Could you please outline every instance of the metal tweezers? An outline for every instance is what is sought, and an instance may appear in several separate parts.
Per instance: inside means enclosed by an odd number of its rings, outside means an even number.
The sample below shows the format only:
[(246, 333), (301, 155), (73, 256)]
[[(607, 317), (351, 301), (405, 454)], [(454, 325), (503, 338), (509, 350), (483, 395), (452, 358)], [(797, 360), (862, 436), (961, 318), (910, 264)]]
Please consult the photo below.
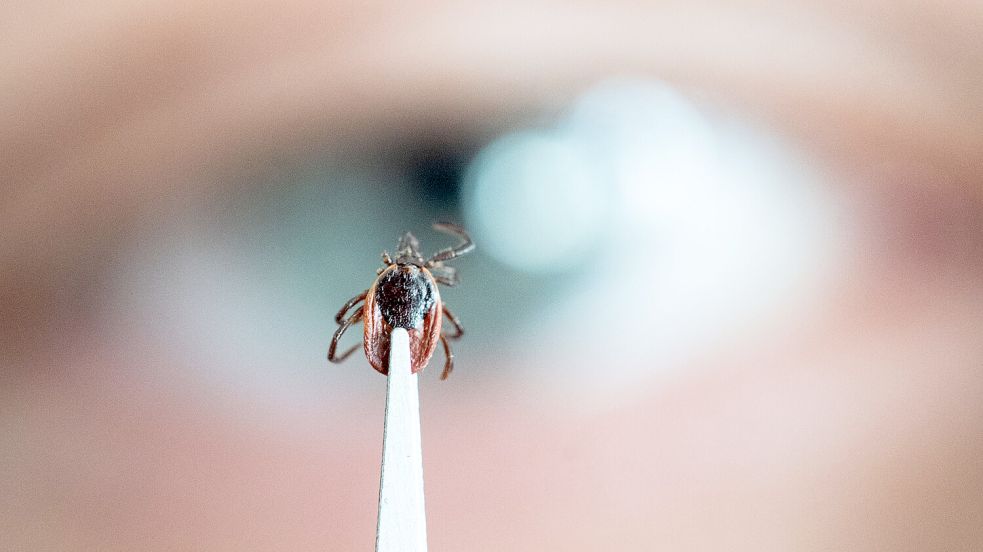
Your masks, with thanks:
[(426, 523), (422, 461), (418, 383), (417, 375), (411, 372), (409, 337), (406, 329), (396, 328), (391, 333), (387, 392), (376, 542), (376, 552), (425, 552), (427, 548)]

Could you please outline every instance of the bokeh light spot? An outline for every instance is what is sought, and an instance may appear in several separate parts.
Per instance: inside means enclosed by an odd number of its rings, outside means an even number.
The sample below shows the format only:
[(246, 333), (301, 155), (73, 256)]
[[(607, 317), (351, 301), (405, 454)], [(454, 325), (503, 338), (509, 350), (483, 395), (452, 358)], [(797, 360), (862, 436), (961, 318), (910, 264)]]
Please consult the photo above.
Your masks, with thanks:
[(530, 131), (507, 135), (493, 143), (480, 153), (471, 166), (466, 177), (465, 206), (477, 239), (487, 253), (503, 263), (524, 271), (534, 272), (555, 271), (582, 263), (585, 257), (597, 242), (607, 218), (610, 189), (600, 182), (588, 154), (578, 143), (559, 133)]

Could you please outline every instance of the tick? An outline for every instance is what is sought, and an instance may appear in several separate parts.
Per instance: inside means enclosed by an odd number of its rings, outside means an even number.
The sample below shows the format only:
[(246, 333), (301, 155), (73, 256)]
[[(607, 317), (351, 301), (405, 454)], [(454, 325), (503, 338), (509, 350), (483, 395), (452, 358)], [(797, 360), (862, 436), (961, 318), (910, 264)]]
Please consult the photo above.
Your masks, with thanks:
[[(437, 284), (453, 287), (458, 283), (456, 269), (446, 266), (445, 262), (472, 251), (475, 247), (465, 230), (454, 224), (442, 222), (433, 224), (434, 230), (461, 238), (461, 243), (455, 247), (442, 249), (425, 260), (421, 254), (419, 241), (410, 231), (402, 235), (398, 243), (395, 259), (386, 251), (382, 252), (383, 267), (377, 270), (377, 277), (368, 289), (346, 302), (334, 318), (339, 325), (333, 336), (328, 353), (328, 361), (341, 363), (360, 346), (356, 345), (339, 355), (335, 353), (338, 342), (348, 328), (361, 320), (364, 324), (362, 346), (366, 356), (373, 368), (387, 375), (391, 330), (404, 327), (409, 335), (412, 373), (417, 373), (427, 365), (435, 350), (438, 340), (443, 344), (446, 360), (441, 379), (445, 380), (453, 369), (453, 355), (448, 340), (461, 337), (464, 331), (458, 319), (441, 300)], [(454, 334), (442, 334), (442, 320), (445, 315), (454, 327)]]

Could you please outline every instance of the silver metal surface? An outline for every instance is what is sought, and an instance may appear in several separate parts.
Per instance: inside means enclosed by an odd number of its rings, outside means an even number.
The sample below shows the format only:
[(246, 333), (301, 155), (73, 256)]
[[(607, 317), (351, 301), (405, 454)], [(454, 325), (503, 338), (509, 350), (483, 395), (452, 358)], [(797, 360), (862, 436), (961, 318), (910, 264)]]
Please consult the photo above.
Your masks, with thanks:
[(426, 526), (419, 409), (418, 378), (416, 374), (411, 373), (409, 338), (405, 329), (397, 328), (392, 331), (388, 381), (376, 546), (376, 552), (425, 552), (427, 548)]

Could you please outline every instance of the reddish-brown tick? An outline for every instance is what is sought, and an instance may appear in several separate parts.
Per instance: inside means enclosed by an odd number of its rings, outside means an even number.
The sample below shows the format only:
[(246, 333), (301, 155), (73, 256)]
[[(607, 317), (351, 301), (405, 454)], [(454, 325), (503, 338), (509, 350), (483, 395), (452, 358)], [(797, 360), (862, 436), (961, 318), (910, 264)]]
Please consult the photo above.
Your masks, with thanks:
[[(391, 332), (394, 328), (405, 328), (409, 334), (412, 373), (418, 372), (426, 366), (433, 354), (438, 340), (443, 344), (447, 361), (440, 379), (446, 379), (453, 368), (453, 355), (447, 340), (463, 336), (463, 329), (456, 317), (441, 300), (437, 284), (454, 287), (458, 282), (455, 268), (444, 266), (445, 262), (472, 251), (475, 247), (468, 235), (461, 227), (448, 223), (435, 223), (433, 229), (459, 237), (462, 241), (458, 246), (440, 250), (425, 261), (421, 254), (419, 242), (409, 231), (400, 238), (394, 260), (386, 251), (381, 255), (385, 266), (377, 271), (377, 277), (369, 289), (349, 300), (336, 315), (336, 322), (340, 325), (334, 334), (328, 353), (328, 361), (341, 363), (360, 346), (356, 345), (339, 355), (335, 354), (338, 342), (347, 329), (360, 320), (364, 322), (363, 348), (369, 363), (380, 373), (387, 375)], [(447, 317), (456, 330), (452, 335), (441, 333), (443, 315)], [(364, 301), (354, 313), (346, 318), (348, 312)]]

